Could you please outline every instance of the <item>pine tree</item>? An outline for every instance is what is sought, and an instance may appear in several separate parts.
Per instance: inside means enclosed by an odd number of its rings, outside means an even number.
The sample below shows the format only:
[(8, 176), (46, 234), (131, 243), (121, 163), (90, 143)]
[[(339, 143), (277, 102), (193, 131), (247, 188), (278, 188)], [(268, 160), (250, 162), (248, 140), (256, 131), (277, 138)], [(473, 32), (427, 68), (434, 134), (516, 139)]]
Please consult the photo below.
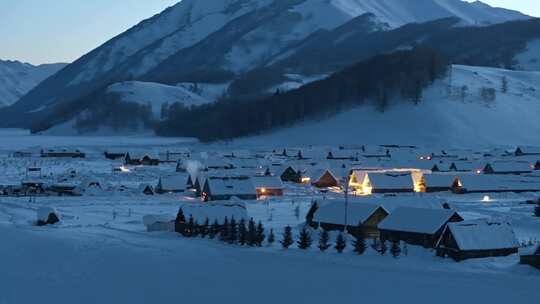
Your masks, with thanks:
[(392, 244), (390, 251), (393, 257), (395, 258), (399, 257), (400, 253), (401, 253), (400, 242), (398, 241), (393, 241)]
[(365, 233), (364, 233), (362, 225), (360, 224), (358, 228), (358, 232), (355, 237), (354, 246), (354, 252), (355, 252), (360, 255), (362, 255), (365, 251), (367, 247), (365, 237)]
[(294, 242), (293, 240), (292, 229), (290, 226), (286, 226), (284, 231), (282, 240), (280, 242), (282, 246), (284, 249), (288, 249)]
[(319, 237), (319, 243), (318, 248), (323, 252), (327, 250), (330, 246), (329, 242), (330, 238), (328, 233), (327, 231), (323, 229), (320, 234)]
[(220, 229), (220, 240), (224, 242), (225, 242), (228, 240), (229, 234), (229, 230), (230, 226), (228, 218), (229, 217), (225, 217), (223, 224)]
[(232, 244), (236, 243), (238, 239), (238, 229), (236, 221), (232, 216), (230, 223), (229, 235), (228, 240), (229, 243)]
[(200, 230), (201, 237), (204, 238), (209, 234), (209, 228), (210, 228), (208, 216), (205, 220), (205, 221), (201, 227)]
[(193, 231), (195, 227), (195, 224), (194, 219), (192, 215), (190, 215), (185, 231), (184, 236), (188, 237), (192, 237), (193, 235)]
[(507, 93), (508, 91), (508, 80), (506, 76), (505, 75), (502, 79), (502, 83), (501, 88), (502, 93)]
[(343, 251), (346, 247), (346, 241), (343, 235), (343, 233), (339, 233), (336, 239), (336, 243), (334, 247), (337, 251), (338, 253), (342, 253)]
[(183, 235), (185, 233), (186, 225), (186, 220), (182, 209), (180, 208), (177, 214), (177, 216), (175, 222), (175, 232), (179, 233)]
[(256, 227), (253, 218), (251, 218), (248, 224), (247, 239), (247, 244), (250, 246), (255, 246), (256, 244)]
[(219, 232), (220, 228), (219, 224), (216, 218), (215, 220), (211, 226), (210, 225), (209, 233), (209, 237), (210, 239), (214, 239)]
[(201, 228), (197, 221), (195, 221), (193, 226), (192, 233), (191, 232), (192, 237), (198, 237), (200, 233)]
[(247, 230), (246, 226), (245, 219), (242, 218), (239, 223), (238, 226), (239, 240), (239, 244), (243, 246), (247, 243)]
[(536, 217), (540, 217), (540, 206), (537, 206), (536, 208), (535, 206), (534, 213)]
[(267, 240), (268, 245), (270, 246), (275, 242), (275, 238), (274, 234), (273, 229), (270, 229), (270, 230)]
[(297, 241), (298, 247), (299, 248), (303, 250), (305, 250), (311, 247), (312, 243), (312, 240), (311, 235), (308, 230), (304, 227), (301, 231), (299, 236), (299, 240)]
[(381, 255), (385, 255), (388, 249), (386, 242), (387, 241), (381, 241), (380, 245), (379, 252)]
[(261, 221), (259, 221), (257, 226), (256, 229), (256, 245), (257, 247), (261, 247), (263, 242), (264, 242), (265, 236), (264, 229), (263, 225)]

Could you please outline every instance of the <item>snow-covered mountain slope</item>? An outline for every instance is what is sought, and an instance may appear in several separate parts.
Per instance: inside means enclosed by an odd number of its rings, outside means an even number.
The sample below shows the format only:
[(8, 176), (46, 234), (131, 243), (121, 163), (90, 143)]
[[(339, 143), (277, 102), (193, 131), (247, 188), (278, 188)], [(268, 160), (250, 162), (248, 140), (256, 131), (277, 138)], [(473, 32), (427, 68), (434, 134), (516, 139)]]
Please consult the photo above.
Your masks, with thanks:
[[(540, 117), (540, 72), (526, 72), (467, 66), (454, 66), (452, 74), (452, 89), (449, 94), (449, 79), (441, 81), (426, 90), (422, 103), (417, 106), (401, 102), (391, 106), (383, 114), (371, 107), (365, 106), (348, 111), (326, 120), (307, 122), (262, 136), (238, 139), (237, 144), (273, 145), (317, 144), (369, 143), (378, 144), (397, 144), (444, 145), (466, 146), (495, 144), (499, 145), (540, 144), (538, 117)], [(483, 98), (481, 92), (483, 88), (485, 93), (491, 89), (495, 89), (495, 100)], [(507, 92), (503, 93), (503, 78), (507, 79)]]
[(535, 71), (540, 71), (540, 40), (534, 40), (529, 42), (527, 46), (525, 51), (517, 55), (514, 59), (517, 63), (517, 68), (522, 70)]
[(17, 61), (4, 61), (0, 60), (0, 107), (11, 105), (21, 97), (45, 79), (62, 69), (66, 64), (61, 63), (55, 64), (47, 64), (35, 66), (30, 64)]
[(146, 105), (151, 105), (153, 113), (159, 116), (161, 112), (162, 105), (167, 103), (172, 104), (178, 102), (183, 104), (188, 107), (194, 105), (200, 105), (210, 102), (196, 93), (197, 89), (196, 87), (191, 87), (191, 92), (189, 88), (178, 86), (170, 86), (157, 83), (153, 83), (136, 81), (127, 81), (114, 84), (108, 87), (107, 93), (111, 94), (115, 94), (119, 96), (121, 101), (130, 102)]

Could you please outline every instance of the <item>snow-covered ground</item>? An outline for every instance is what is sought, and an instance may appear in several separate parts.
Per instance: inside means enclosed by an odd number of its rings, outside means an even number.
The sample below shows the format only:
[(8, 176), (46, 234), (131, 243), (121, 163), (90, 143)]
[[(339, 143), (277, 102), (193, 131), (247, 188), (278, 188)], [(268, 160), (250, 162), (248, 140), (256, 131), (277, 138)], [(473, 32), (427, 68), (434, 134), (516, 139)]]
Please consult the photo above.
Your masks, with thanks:
[[(408, 254), (395, 259), (389, 254), (382, 256), (370, 249), (362, 257), (353, 253), (351, 243), (342, 255), (331, 249), (323, 254), (314, 247), (305, 252), (293, 247), (284, 251), (278, 243), (260, 248), (250, 248), (224, 244), (216, 240), (184, 238), (174, 233), (160, 232), (146, 233), (142, 217), (148, 214), (174, 216), (180, 206), (197, 202), (193, 196), (180, 194), (146, 196), (141, 193), (139, 184), (156, 184), (159, 176), (175, 172), (175, 164), (163, 164), (157, 167), (130, 167), (130, 172), (113, 173), (112, 169), (123, 162), (103, 159), (102, 151), (111, 148), (152, 152), (188, 148), (195, 154), (208, 150), (208, 155), (238, 151), (239, 146), (190, 144), (180, 141), (143, 138), (75, 137), (31, 136), (3, 129), (0, 156), (0, 183), (17, 183), (28, 177), (25, 168), (32, 166), (42, 167), (42, 174), (49, 179), (57, 178), (69, 171), (76, 170), (75, 180), (98, 180), (103, 189), (77, 197), (0, 197), (0, 231), (3, 241), (0, 251), (0, 303), (34, 303), (40, 301), (60, 303), (130, 303), (185, 302), (211, 303), (225, 299), (241, 303), (311, 302), (316, 303), (334, 302), (351, 303), (361, 301), (433, 303), (455, 303), (457, 298), (466, 303), (534, 303), (540, 294), (537, 287), (540, 282), (539, 270), (518, 264), (518, 255), (472, 260), (459, 263), (436, 257), (433, 251), (413, 246), (408, 246)], [(480, 195), (406, 194), (402, 202), (447, 201), (466, 219), (490, 218), (510, 221), (520, 242), (540, 241), (540, 220), (532, 216), (533, 207), (524, 202), (540, 196), (534, 193), (512, 194), (490, 194), (488, 202)], [(258, 201), (246, 201), (248, 216), (273, 229), (278, 241), (285, 226), (291, 225), (296, 236), (313, 200), (341, 198), (343, 194), (331, 192), (324, 194), (309, 186), (285, 184), (285, 197)], [(8, 155), (16, 149), (43, 146), (79, 147), (89, 154), (86, 159), (13, 158)], [(393, 159), (380, 162), (381, 167), (418, 162), (417, 156), (430, 150), (422, 148), (393, 149)], [(61, 223), (53, 226), (35, 227), (36, 210), (44, 206), (53, 208), (61, 214)], [(447, 150), (460, 156), (475, 155), (472, 149)], [(503, 151), (492, 147), (489, 151), (494, 155)], [(252, 147), (252, 152), (262, 153), (262, 147)]]
[[(406, 144), (463, 146), (540, 144), (538, 117), (540, 117), (540, 72), (531, 72), (513, 71), (491, 68), (463, 66), (454, 66), (452, 71), (451, 90), (449, 90), (450, 79), (445, 79), (424, 91), (423, 101), (418, 105), (403, 103), (393, 104), (383, 113), (370, 106), (362, 106), (322, 121), (309, 121), (262, 136), (238, 139), (236, 144), (280, 144), (284, 145), (299, 144), (339, 144), (345, 142), (381, 144)], [(481, 94), (482, 88), (495, 90), (495, 99), (490, 101), (482, 99)], [(507, 92), (503, 93), (503, 79), (507, 80)]]

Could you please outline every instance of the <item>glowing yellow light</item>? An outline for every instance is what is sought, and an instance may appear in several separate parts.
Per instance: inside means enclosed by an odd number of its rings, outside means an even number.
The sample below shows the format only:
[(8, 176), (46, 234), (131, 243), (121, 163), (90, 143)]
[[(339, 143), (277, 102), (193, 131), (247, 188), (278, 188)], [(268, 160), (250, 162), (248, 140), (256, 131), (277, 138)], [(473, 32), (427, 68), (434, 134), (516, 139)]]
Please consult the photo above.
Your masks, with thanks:
[(490, 202), (491, 200), (491, 198), (490, 197), (486, 195), (486, 196), (483, 197), (482, 202)]
[(261, 188), (260, 192), (261, 190), (261, 193), (265, 194), (267, 190), (265, 189), (267, 188)]
[(312, 180), (308, 177), (303, 177), (301, 180), (302, 183), (306, 184), (310, 182)]
[(481, 174), (482, 172), (483, 171), (479, 169), (477, 170), (476, 171), (477, 174)]

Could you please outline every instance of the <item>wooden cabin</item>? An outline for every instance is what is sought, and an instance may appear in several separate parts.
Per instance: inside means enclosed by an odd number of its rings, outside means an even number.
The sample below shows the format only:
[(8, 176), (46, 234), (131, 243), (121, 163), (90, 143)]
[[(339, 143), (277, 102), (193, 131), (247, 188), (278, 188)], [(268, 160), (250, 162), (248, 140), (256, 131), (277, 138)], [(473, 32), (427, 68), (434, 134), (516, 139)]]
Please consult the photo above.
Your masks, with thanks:
[(522, 255), (520, 257), (520, 264), (533, 266), (534, 267), (540, 269), (540, 244), (532, 254)]
[(481, 173), (488, 174), (497, 174), (514, 175), (527, 174), (533, 172), (533, 167), (529, 163), (519, 162), (497, 162), (493, 163), (487, 163)]
[(155, 192), (159, 194), (172, 193), (181, 193), (186, 191), (186, 185), (187, 175), (183, 174), (176, 174), (172, 175), (160, 177), (158, 183), (155, 188)]
[(112, 160), (125, 159), (127, 153), (126, 151), (112, 150), (108, 150), (104, 152), (105, 159), (106, 158)]
[(464, 220), (458, 213), (452, 210), (442, 209), (431, 209), (407, 207), (399, 207), (390, 213), (378, 226), (381, 236), (381, 240), (398, 241), (403, 241), (409, 244), (423, 246), (427, 248), (433, 248), (436, 244), (444, 230), (447, 223), (452, 222), (460, 222)]
[(125, 158), (125, 163), (126, 165), (143, 166), (157, 166), (159, 165), (159, 161), (158, 157), (153, 156), (149, 154), (142, 154), (131, 152), (127, 152)]
[(437, 252), (437, 256), (444, 257), (450, 257), (457, 261), (474, 258), (479, 258), (510, 255), (518, 252), (519, 244), (511, 227), (508, 223), (493, 223), (481, 221), (482, 222), (469, 222), (449, 223), (443, 232), (436, 246)]
[(456, 181), (456, 176), (449, 174), (424, 174), (422, 178), (423, 178), (424, 190), (423, 192), (429, 193), (438, 192), (452, 191), (453, 186)]
[(364, 193), (368, 194), (383, 193), (401, 193), (414, 192), (414, 181), (411, 173), (390, 173), (368, 172), (365, 177), (363, 184)]
[(338, 177), (329, 169), (319, 169), (315, 168), (308, 171), (308, 175), (310, 179), (312, 185), (318, 188), (338, 187), (340, 185), (340, 181)]
[(231, 198), (236, 197), (243, 200), (257, 200), (257, 192), (254, 185), (249, 177), (210, 177), (205, 180), (201, 195), (204, 201), (230, 200)]
[(282, 172), (280, 176), (280, 177), (283, 182), (302, 183), (302, 172), (299, 170), (297, 170), (291, 166), (287, 166)]
[(513, 154), (518, 157), (523, 156), (531, 156), (540, 155), (540, 149), (536, 148), (521, 147), (517, 147)]
[(258, 198), (266, 196), (283, 196), (284, 192), (284, 187), (282, 182), (280, 178), (274, 176), (270, 176), (264, 175), (266, 176), (259, 176), (251, 177), (251, 180), (256, 190)]
[(44, 150), (41, 150), (41, 154), (40, 154), (42, 158), (85, 158), (86, 154), (77, 149), (73, 150), (65, 149), (48, 149)]
[[(359, 226), (362, 225), (362, 230), (366, 237), (373, 238), (378, 238), (380, 234), (377, 227), (382, 220), (388, 216), (388, 211), (384, 208), (380, 206), (366, 203), (352, 202), (345, 204), (345, 200), (337, 200), (333, 201), (322, 202), (315, 210), (310, 225), (316, 228), (320, 227), (329, 231), (343, 231), (345, 228), (345, 216), (347, 219), (347, 230), (351, 235), (359, 235)], [(347, 214), (345, 215), (345, 205), (347, 205)]]

